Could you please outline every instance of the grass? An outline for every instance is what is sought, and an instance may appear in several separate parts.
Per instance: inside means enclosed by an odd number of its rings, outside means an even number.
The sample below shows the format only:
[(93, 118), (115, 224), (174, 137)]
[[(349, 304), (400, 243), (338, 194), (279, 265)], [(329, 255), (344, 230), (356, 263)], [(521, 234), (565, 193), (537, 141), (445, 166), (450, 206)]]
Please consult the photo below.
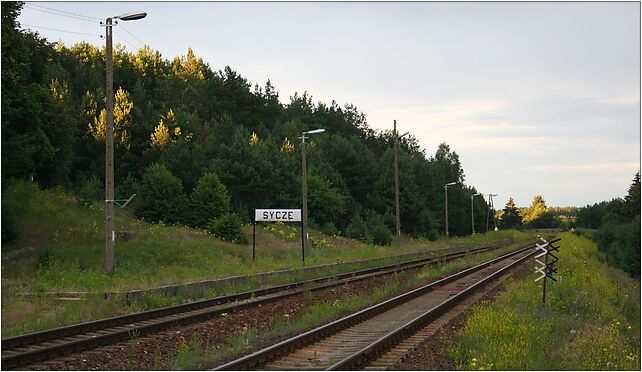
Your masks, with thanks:
[(534, 282), (535, 274), (526, 280), (512, 283), (508, 292), (495, 302), (477, 307), (458, 338), (458, 343), (450, 346), (447, 355), (455, 361), (458, 369), (473, 370), (640, 370), (640, 279), (631, 279), (622, 272), (601, 262), (595, 243), (587, 238), (563, 232), (558, 267), (560, 281), (548, 283), (546, 305), (542, 305), (542, 282)]
[[(299, 230), (291, 226), (274, 224), (257, 227), (257, 261), (252, 262), (252, 245), (239, 245), (220, 241), (203, 231), (177, 226), (147, 223), (137, 219), (127, 210), (116, 209), (117, 230), (134, 231), (134, 239), (116, 241), (116, 271), (112, 276), (104, 273), (104, 203), (85, 203), (60, 189), (40, 190), (35, 184), (19, 182), (2, 191), (3, 217), (10, 216), (16, 221), (17, 240), (10, 244), (2, 244), (2, 337), (100, 318), (176, 304), (191, 298), (184, 293), (172, 299), (148, 293), (140, 303), (128, 304), (117, 298), (105, 300), (100, 296), (86, 296), (83, 300), (61, 302), (46, 296), (23, 297), (18, 293), (27, 292), (34, 293), (76, 291), (97, 293), (140, 289), (164, 285), (301, 267)], [(502, 231), (468, 238), (455, 238), (433, 242), (407, 239), (398, 245), (384, 247), (364, 244), (340, 237), (325, 236), (317, 232), (311, 232), (313, 252), (306, 259), (306, 266), (326, 264), (430, 250), (488, 245), (500, 241), (524, 239), (530, 235), (513, 231)], [(266, 283), (257, 282), (207, 290), (200, 295), (209, 297), (258, 288), (266, 284), (271, 285), (306, 279), (303, 273), (295, 273), (288, 277)], [(352, 264), (347, 269), (327, 268), (314, 275), (333, 275), (345, 270), (365, 268), (368, 264)], [(399, 262), (393, 258), (377, 264)], [(251, 235), (251, 226), (245, 226), (246, 233)]]

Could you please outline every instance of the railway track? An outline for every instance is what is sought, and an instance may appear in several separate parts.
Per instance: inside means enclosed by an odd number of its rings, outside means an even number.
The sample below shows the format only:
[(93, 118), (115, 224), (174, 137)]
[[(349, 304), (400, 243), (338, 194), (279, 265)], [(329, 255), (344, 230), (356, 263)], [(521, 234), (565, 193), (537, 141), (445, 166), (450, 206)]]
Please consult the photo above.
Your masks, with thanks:
[(71, 353), (111, 344), (172, 327), (198, 322), (237, 310), (297, 295), (307, 291), (316, 291), (374, 277), (445, 262), (471, 254), (477, 254), (505, 247), (512, 243), (503, 243), (498, 245), (467, 250), (462, 250), (441, 255), (326, 277), (215, 298), (169, 307), (94, 321), (8, 338), (2, 340), (2, 363), (4, 369), (19, 367), (34, 362), (51, 359)]
[(358, 369), (379, 370), (392, 366), (404, 353), (422, 338), (434, 331), (429, 324), (446, 313), (460, 302), (525, 260), (535, 252), (532, 245), (514, 251), (484, 263), (462, 271), (325, 325), (286, 340), (264, 349), (217, 367), (216, 370), (238, 370), (242, 369), (263, 370), (339, 370)]

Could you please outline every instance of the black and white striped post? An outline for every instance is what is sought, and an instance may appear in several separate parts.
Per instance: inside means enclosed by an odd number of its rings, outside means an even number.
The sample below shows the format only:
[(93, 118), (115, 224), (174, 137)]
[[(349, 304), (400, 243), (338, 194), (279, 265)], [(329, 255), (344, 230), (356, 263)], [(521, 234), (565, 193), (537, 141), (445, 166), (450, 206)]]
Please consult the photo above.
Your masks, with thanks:
[[(536, 262), (541, 266), (536, 266), (535, 271), (537, 273), (541, 273), (539, 277), (535, 279), (536, 282), (543, 279), (543, 285), (542, 304), (545, 304), (546, 296), (546, 288), (547, 284), (546, 279), (549, 278), (556, 282), (557, 280), (554, 276), (554, 274), (558, 274), (554, 264), (560, 259), (551, 252), (559, 252), (559, 247), (551, 244), (562, 239), (559, 238), (549, 241), (538, 236), (538, 237), (543, 244), (536, 244), (536, 250), (543, 251), (534, 257)], [(538, 259), (544, 256), (544, 263)], [(553, 259), (549, 263), (549, 255)]]

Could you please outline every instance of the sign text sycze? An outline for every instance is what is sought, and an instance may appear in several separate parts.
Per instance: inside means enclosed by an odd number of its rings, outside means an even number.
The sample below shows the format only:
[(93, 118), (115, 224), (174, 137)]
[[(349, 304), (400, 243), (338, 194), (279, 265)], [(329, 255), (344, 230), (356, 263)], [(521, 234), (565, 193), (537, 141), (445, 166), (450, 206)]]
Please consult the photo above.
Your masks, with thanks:
[(262, 221), (273, 222), (281, 221), (282, 222), (301, 222), (301, 209), (255, 209), (255, 221), (258, 222)]

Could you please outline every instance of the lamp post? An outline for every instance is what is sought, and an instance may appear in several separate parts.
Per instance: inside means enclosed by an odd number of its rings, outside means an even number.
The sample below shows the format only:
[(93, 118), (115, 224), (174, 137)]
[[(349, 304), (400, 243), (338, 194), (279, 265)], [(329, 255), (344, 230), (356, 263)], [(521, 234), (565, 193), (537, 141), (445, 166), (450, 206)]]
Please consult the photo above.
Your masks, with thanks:
[(474, 207), (473, 200), (475, 196), (479, 196), (483, 194), (481, 193), (476, 193), (478, 194), (471, 195), (471, 225), (472, 235), (476, 234), (475, 233), (474, 222)]
[(458, 182), (452, 182), (444, 185), (445, 197), (445, 225), (446, 235), (447, 239), (449, 237), (448, 222), (448, 195), (447, 191), (449, 186), (455, 185)]
[(400, 224), (400, 212), (399, 189), (398, 162), (398, 140), (409, 134), (409, 132), (406, 132), (400, 136), (398, 136), (396, 126), (396, 120), (393, 120), (394, 125), (393, 134), (394, 139), (393, 148), (393, 159), (395, 195), (395, 209), (396, 231), (396, 235), (399, 236), (401, 235)]
[[(489, 200), (487, 216), (487, 221), (486, 232), (488, 232), (489, 226), (490, 209), (494, 207), (493, 202), (493, 197), (498, 195), (496, 194), (488, 194)], [(496, 224), (495, 226), (495, 232), (497, 229)]]
[(113, 99), (113, 83), (112, 26), (113, 28), (112, 19), (119, 19), (125, 21), (136, 20), (145, 18), (147, 14), (143, 12), (133, 12), (117, 16), (107, 18), (105, 23), (106, 49), (106, 130), (105, 136), (106, 148), (106, 177), (105, 182), (106, 196), (105, 200), (106, 206), (106, 251), (105, 270), (109, 273), (113, 273), (115, 266), (115, 240), (114, 217), (114, 146)]
[(307, 256), (309, 252), (309, 243), (308, 224), (307, 201), (307, 175), (306, 152), (306, 144), (305, 140), (307, 139), (306, 135), (322, 133), (325, 132), (325, 129), (317, 129), (303, 132), (301, 137), (299, 137), (302, 141), (301, 153), (302, 155), (302, 206), (303, 228), (302, 235), (303, 233), (304, 256)]

